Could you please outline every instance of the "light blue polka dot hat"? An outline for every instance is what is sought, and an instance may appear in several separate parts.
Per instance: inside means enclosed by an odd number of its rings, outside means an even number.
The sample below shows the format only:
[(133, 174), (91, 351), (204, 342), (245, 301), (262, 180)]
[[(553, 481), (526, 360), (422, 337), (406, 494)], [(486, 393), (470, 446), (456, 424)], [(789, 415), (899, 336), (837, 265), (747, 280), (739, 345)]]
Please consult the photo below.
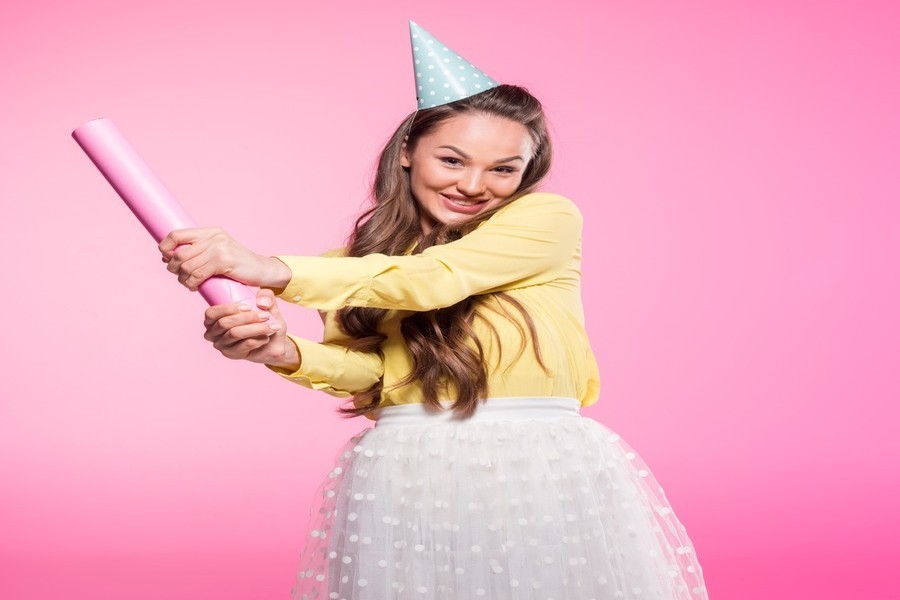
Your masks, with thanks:
[(434, 107), (468, 97), (498, 86), (499, 84), (417, 24), (409, 20), (410, 38), (417, 91), (417, 109)]

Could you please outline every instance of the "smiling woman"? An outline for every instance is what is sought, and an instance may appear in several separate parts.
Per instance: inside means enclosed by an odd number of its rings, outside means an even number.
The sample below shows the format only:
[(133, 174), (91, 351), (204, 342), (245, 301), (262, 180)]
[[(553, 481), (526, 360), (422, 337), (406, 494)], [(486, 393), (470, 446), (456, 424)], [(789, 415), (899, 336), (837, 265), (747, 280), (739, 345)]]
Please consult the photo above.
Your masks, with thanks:
[(445, 120), (432, 132), (417, 139), (415, 145), (411, 147), (407, 136), (402, 144), (400, 162), (409, 172), (411, 192), (419, 205), (422, 229), (427, 235), (435, 223), (460, 224), (465, 218), (497, 205), (511, 196), (521, 185), (523, 166), (528, 163), (533, 153), (534, 142), (528, 129), (517, 121), (487, 113), (465, 113)]
[[(288, 381), (352, 401), (338, 410), (345, 416), (364, 416), (376, 422), (344, 442), (318, 490), (293, 592), (295, 598), (394, 599), (419, 597), (446, 600), (534, 598), (706, 599), (706, 589), (693, 545), (646, 464), (616, 433), (579, 412), (599, 399), (599, 371), (586, 330), (581, 294), (583, 216), (572, 199), (536, 188), (550, 170), (552, 151), (542, 104), (523, 87), (495, 83), (411, 22), (420, 101), (437, 94), (421, 77), (431, 60), (455, 75), (438, 87), (446, 101), (429, 104), (403, 119), (381, 152), (370, 206), (357, 220), (346, 244), (322, 255), (259, 257), (220, 231), (176, 231), (160, 248), (186, 286), (218, 272), (259, 282), (264, 318), (227, 306), (207, 310), (207, 336), (226, 356), (260, 362)], [(321, 342), (269, 329), (266, 318), (283, 327), (274, 297), (325, 312), (325, 333)], [(485, 82), (474, 89), (460, 87), (461, 80)], [(175, 243), (191, 243), (191, 247), (172, 254)]]

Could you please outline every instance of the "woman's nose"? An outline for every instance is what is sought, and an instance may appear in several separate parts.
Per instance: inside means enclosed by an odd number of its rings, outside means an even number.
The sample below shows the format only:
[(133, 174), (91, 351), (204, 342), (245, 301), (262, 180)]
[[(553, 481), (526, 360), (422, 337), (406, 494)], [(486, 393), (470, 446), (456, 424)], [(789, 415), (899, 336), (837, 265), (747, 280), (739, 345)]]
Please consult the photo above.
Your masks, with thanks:
[(457, 187), (462, 194), (469, 196), (477, 196), (484, 192), (484, 181), (480, 172), (476, 171), (465, 172), (458, 182)]

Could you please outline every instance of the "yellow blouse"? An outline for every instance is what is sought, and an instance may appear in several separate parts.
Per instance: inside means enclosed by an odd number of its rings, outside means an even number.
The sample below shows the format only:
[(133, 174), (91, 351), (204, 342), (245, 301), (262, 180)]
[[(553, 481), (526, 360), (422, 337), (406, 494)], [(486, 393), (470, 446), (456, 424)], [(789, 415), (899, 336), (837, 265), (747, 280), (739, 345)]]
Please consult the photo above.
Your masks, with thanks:
[[(427, 248), (419, 254), (394, 256), (377, 253), (361, 257), (343, 257), (344, 249), (334, 249), (320, 256), (275, 256), (291, 268), (292, 278), (284, 290), (273, 290), (280, 299), (326, 312), (322, 343), (289, 334), (299, 351), (302, 363), (296, 372), (269, 365), (265, 366), (291, 382), (341, 398), (352, 396), (384, 378), (381, 406), (422, 402), (421, 385), (417, 382), (391, 390), (387, 389), (412, 371), (411, 356), (400, 332), (400, 321), (411, 313), (450, 306), (472, 295), (504, 291), (521, 302), (534, 321), (543, 360), (551, 373), (548, 377), (537, 362), (526, 324), (517, 310), (496, 298), (490, 301), (516, 319), (525, 333), (524, 341), (513, 322), (489, 309), (477, 308), (473, 326), (484, 349), (487, 365), (489, 397), (562, 396), (579, 398), (583, 407), (598, 401), (600, 386), (598, 368), (585, 328), (580, 284), (581, 276), (582, 214), (572, 201), (558, 194), (539, 192), (528, 194), (505, 206), (460, 240)], [(345, 306), (389, 309), (378, 329), (388, 337), (381, 343), (383, 358), (376, 353), (349, 350), (344, 344), (348, 338), (336, 324), (335, 311)], [(502, 355), (498, 356), (497, 340), (483, 320), (495, 326), (502, 341)], [(440, 395), (438, 400), (452, 400)]]

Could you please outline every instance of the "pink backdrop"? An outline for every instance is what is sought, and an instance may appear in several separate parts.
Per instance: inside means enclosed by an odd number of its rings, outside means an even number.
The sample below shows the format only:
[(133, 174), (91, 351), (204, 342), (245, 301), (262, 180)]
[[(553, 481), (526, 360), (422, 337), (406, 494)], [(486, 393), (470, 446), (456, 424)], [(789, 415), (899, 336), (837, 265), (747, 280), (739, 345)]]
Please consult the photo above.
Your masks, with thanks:
[[(259, 365), (226, 360), (202, 338), (204, 303), (166, 272), (153, 242), (69, 136), (73, 128), (98, 115), (112, 118), (199, 222), (223, 227), (259, 253), (316, 254), (342, 239), (362, 204), (380, 144), (415, 104), (407, 19), (413, 19), (498, 80), (524, 85), (543, 100), (551, 118), (558, 159), (546, 189), (570, 196), (585, 213), (584, 295), (590, 332), (603, 376), (602, 398), (585, 413), (618, 431), (648, 461), (694, 541), (713, 599), (900, 598), (897, 576), (900, 486), (896, 424), (900, 288), (898, 11), (891, 2), (438, 2), (156, 2), (6, 0), (0, 9), (0, 197), (3, 213), (0, 259), (5, 286), (0, 415), (0, 597), (7, 599), (287, 599), (315, 485), (326, 472), (341, 440), (370, 424), (338, 418), (335, 399), (285, 382)], [(291, 331), (316, 339), (322, 329), (315, 312), (285, 305)]]

